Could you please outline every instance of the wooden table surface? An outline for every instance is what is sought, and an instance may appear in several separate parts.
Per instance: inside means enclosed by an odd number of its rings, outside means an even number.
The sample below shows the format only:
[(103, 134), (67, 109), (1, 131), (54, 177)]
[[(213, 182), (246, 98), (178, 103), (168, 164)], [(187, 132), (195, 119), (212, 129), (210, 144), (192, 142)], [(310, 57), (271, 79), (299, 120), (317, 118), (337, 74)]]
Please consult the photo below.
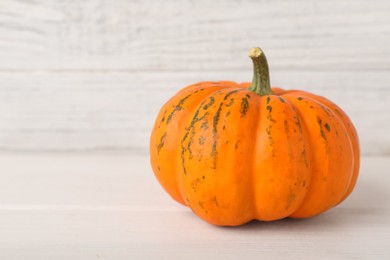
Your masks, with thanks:
[(2, 170), (0, 177), (0, 259), (157, 259), (252, 259), (390, 259), (390, 180), (388, 167), (389, 157), (363, 157), (360, 179), (354, 192), (344, 203), (320, 216), (305, 220), (284, 220), (273, 222), (252, 222), (244, 226), (233, 228), (214, 227), (200, 220), (188, 209), (176, 203), (164, 192), (155, 179), (149, 165), (148, 155), (134, 155), (121, 153), (67, 154), (9, 154), (0, 155)]

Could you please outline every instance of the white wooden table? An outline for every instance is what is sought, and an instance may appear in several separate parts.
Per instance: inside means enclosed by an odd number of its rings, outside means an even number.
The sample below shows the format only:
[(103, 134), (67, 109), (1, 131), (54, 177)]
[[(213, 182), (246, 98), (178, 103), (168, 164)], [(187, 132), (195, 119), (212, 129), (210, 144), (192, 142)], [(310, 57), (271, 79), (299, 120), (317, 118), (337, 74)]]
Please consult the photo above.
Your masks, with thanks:
[(0, 155), (1, 172), (0, 179), (0, 259), (157, 259), (243, 259), (390, 259), (390, 180), (388, 167), (390, 157), (363, 157), (360, 179), (353, 194), (340, 206), (320, 216), (305, 220), (284, 220), (270, 223), (254, 222), (235, 228), (214, 227), (195, 217), (191, 211), (170, 199), (156, 181), (150, 168), (148, 155), (113, 154), (4, 154)]

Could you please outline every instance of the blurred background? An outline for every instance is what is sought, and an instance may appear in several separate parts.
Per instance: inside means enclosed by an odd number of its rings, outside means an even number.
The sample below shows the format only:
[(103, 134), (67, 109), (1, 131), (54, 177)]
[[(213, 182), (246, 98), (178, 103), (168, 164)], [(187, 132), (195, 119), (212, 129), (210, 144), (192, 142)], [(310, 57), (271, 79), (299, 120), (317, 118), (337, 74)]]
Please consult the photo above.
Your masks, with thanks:
[(390, 155), (390, 0), (273, 1), (227, 0), (204, 1), (176, 0), (158, 1), (104, 0), (32, 1), (1, 0), (0, 5), (0, 151), (14, 152), (130, 151), (147, 154), (151, 129), (160, 107), (178, 90), (194, 82), (212, 80), (250, 81), (252, 77), (252, 65), (246, 54), (251, 46), (261, 46), (267, 55), (271, 72), (271, 85), (291, 89), (300, 89), (322, 95), (335, 102), (347, 112), (358, 129), (363, 155)]

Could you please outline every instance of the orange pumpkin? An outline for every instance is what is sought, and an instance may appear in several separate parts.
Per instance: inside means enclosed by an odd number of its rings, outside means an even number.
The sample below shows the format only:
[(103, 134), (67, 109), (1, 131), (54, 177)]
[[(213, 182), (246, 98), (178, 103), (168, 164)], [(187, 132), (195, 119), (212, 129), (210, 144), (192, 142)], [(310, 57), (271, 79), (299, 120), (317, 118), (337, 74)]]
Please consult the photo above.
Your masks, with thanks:
[(163, 106), (156, 120), (150, 139), (150, 154), (153, 171), (164, 189), (178, 202), (191, 208), (200, 217), (213, 225), (232, 226), (240, 225), (254, 219), (268, 221), (289, 217), (300, 218), (310, 217), (322, 213), (343, 201), (353, 190), (358, 176), (360, 155), (357, 133), (348, 116), (336, 105), (327, 99), (307, 92), (295, 90), (286, 90), (270, 87), (267, 62), (261, 48), (252, 48), (250, 53), (254, 66), (254, 75), (252, 83), (239, 84), (227, 81), (215, 82), (203, 82), (189, 86), (181, 90)]

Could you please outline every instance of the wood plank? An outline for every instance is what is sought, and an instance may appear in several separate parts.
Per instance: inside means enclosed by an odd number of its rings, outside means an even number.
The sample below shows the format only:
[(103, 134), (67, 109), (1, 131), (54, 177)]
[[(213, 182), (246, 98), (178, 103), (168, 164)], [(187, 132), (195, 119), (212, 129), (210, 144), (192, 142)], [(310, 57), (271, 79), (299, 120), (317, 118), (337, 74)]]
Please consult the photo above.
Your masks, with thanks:
[(147, 156), (131, 155), (127, 153), (25, 154), (2, 153), (0, 157), (2, 172), (0, 179), (0, 259), (141, 259), (170, 259), (174, 258), (197, 259), (256, 259), (260, 256), (267, 259), (388, 259), (390, 255), (388, 244), (390, 237), (390, 190), (387, 166), (390, 157), (363, 157), (360, 177), (355, 190), (347, 200), (337, 207), (317, 217), (304, 220), (285, 220), (273, 222), (253, 222), (238, 228), (216, 228), (200, 220), (188, 209), (177, 204), (164, 193), (155, 180), (150, 168)]
[[(78, 73), (74, 72), (64, 73), (0, 73), (0, 81), (2, 85), (0, 89), (0, 150), (29, 151), (61, 151), (93, 149), (140, 149), (146, 152), (149, 142), (149, 135), (156, 116), (161, 106), (179, 89), (193, 82), (208, 80), (232, 79), (239, 82), (251, 79), (251, 69), (246, 72), (225, 71), (209, 72), (168, 72), (152, 73), (145, 72), (129, 73)], [(359, 131), (363, 154), (390, 154), (390, 123), (390, 113), (388, 104), (390, 103), (390, 75), (384, 71), (357, 72), (353, 71), (294, 71), (274, 70), (271, 75), (273, 85), (282, 86), (288, 89), (303, 89), (327, 97), (337, 103), (349, 114)]]
[(383, 212), (357, 214), (353, 211), (336, 210), (330, 214), (326, 214), (313, 219), (301, 221), (287, 220), (270, 223), (255, 222), (242, 227), (231, 229), (213, 227), (198, 220), (188, 212), (142, 212), (110, 211), (106, 212), (86, 211), (11, 211), (1, 212), (0, 256), (4, 259), (12, 260), (21, 259), (100, 259), (184, 259), (256, 259), (260, 256), (269, 259), (383, 259), (388, 259), (390, 255), (388, 247), (389, 235), (389, 214), (381, 215)]
[[(75, 210), (88, 211), (107, 211), (162, 210), (177, 210), (177, 205), (170, 200), (159, 185), (149, 165), (148, 157), (133, 155), (129, 153), (98, 153), (76, 153), (72, 154), (60, 153), (46, 153), (24, 154), (4, 153), (0, 154), (0, 159), (3, 169), (8, 171), (2, 175), (0, 180), (0, 211), (38, 211), (42, 210), (63, 211)], [(142, 199), (139, 198), (142, 193)]]
[(390, 4), (389, 0), (357, 1), (342, 0), (320, 1), (240, 1), (236, 0), (220, 1), (132, 1), (128, 0), (108, 1), (38, 1), (1, 1), (0, 6), (0, 70), (6, 71), (21, 70), (35, 71), (44, 70), (159, 70), (221, 70), (230, 69), (241, 70), (247, 66), (246, 54), (249, 47), (260, 44), (271, 58), (271, 69), (347, 69), (379, 69), (384, 70), (390, 68), (390, 36)]

